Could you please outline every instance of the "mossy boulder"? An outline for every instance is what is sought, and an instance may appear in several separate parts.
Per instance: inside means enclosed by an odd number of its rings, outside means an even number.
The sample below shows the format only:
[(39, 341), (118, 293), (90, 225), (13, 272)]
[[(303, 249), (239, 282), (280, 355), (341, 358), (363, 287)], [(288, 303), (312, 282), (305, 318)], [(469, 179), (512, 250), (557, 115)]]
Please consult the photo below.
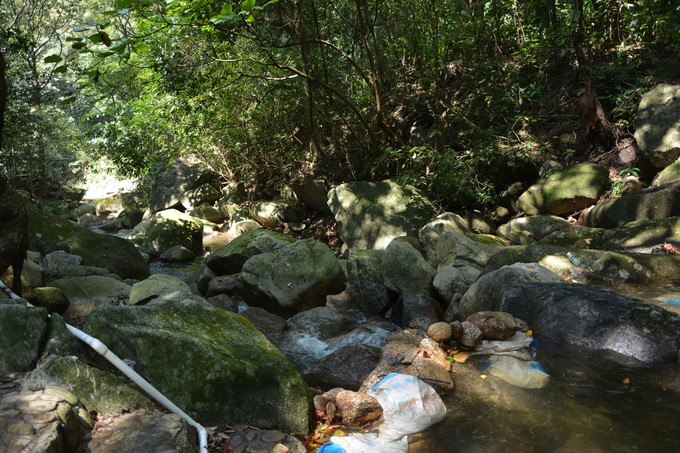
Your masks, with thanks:
[(556, 216), (538, 215), (536, 216), (524, 217), (513, 219), (507, 223), (498, 227), (497, 232), (498, 235), (507, 239), (513, 244), (524, 245), (532, 243), (542, 239), (552, 233), (570, 228), (570, 223), (566, 220)]
[(143, 304), (162, 295), (171, 291), (180, 291), (191, 294), (191, 290), (187, 284), (178, 278), (167, 274), (154, 274), (148, 278), (133, 285), (130, 292), (129, 299), (129, 304)]
[(361, 249), (356, 249), (351, 251), (346, 263), (347, 285), (347, 291), (354, 302), (359, 305), (364, 313), (369, 316), (377, 315), (385, 312), (391, 301), (383, 277), (382, 262), (385, 250)]
[(246, 232), (206, 257), (204, 260), (205, 265), (218, 275), (223, 275), (239, 273), (247, 260), (252, 256), (259, 254), (276, 250), (291, 244), (297, 240), (293, 237), (272, 231), (259, 229), (252, 231)]
[(168, 249), (176, 245), (180, 245), (195, 253), (201, 253), (202, 249), (203, 231), (203, 225), (201, 220), (174, 209), (158, 212), (152, 216), (148, 225), (144, 239), (144, 248), (149, 255), (158, 256)]
[(131, 193), (117, 193), (101, 200), (96, 205), (96, 215), (101, 218), (105, 218), (110, 216), (114, 217), (124, 210), (138, 207), (139, 201), (135, 195)]
[(310, 420), (310, 396), (308, 388), (295, 368), (250, 322), (236, 314), (206, 306), (190, 300), (169, 300), (143, 306), (101, 306), (91, 313), (84, 330), (102, 341), (120, 357), (134, 360), (136, 370), (165, 395), (198, 421), (207, 426), (245, 424), (276, 428), (290, 432), (307, 432)]
[(48, 314), (46, 309), (28, 306), (24, 303), (0, 299), (0, 376), (13, 372), (23, 371), (30, 367), (37, 360), (47, 333), (47, 324)]
[(96, 233), (86, 230), (77, 232), (67, 240), (69, 253), (83, 257), (83, 265), (106, 269), (122, 278), (143, 279), (150, 275), (148, 264), (132, 242), (117, 236)]
[(405, 236), (417, 236), (418, 230), (436, 215), (437, 209), (422, 193), (412, 186), (398, 184), (390, 179), (380, 182), (354, 182), (342, 184), (330, 190), (328, 194), (328, 205), (336, 220), (338, 233), (346, 249), (385, 249), (394, 238)]
[(680, 181), (660, 186), (645, 189), (624, 195), (618, 198), (599, 203), (583, 215), (585, 226), (601, 228), (614, 228), (634, 221), (654, 219), (660, 219), (680, 216)]
[(123, 410), (143, 408), (155, 408), (159, 405), (153, 401), (138, 387), (126, 377), (115, 375), (108, 371), (99, 369), (85, 363), (76, 357), (72, 356), (53, 356), (47, 358), (34, 373), (34, 377), (41, 377), (72, 392), (83, 404), (88, 411), (97, 411), (102, 414), (119, 414)]
[(77, 232), (87, 231), (85, 227), (76, 224), (62, 217), (50, 213), (30, 204), (29, 203), (27, 212), (29, 217), (28, 225), (29, 229), (29, 249), (39, 251), (44, 255), (57, 250), (63, 250), (67, 248), (65, 241)]
[(680, 156), (680, 126), (677, 121), (680, 116), (680, 85), (659, 84), (643, 96), (638, 107), (635, 138), (644, 156), (657, 168), (663, 168), (672, 162)]
[(662, 185), (680, 181), (680, 159), (678, 159), (660, 172), (655, 176), (651, 186), (660, 186)]
[(527, 214), (531, 215), (544, 214), (560, 215), (574, 212), (594, 204), (603, 192), (607, 185), (609, 173), (607, 167), (595, 164), (584, 163), (572, 166), (540, 180), (524, 192), (518, 199), (518, 207)]
[(251, 305), (259, 306), (279, 315), (288, 317), (301, 311), (324, 305), (327, 295), (338, 293), (344, 289), (345, 275), (339, 261), (325, 244), (311, 240), (302, 240), (271, 252), (255, 255), (247, 260), (240, 274), (240, 278), (244, 300)]

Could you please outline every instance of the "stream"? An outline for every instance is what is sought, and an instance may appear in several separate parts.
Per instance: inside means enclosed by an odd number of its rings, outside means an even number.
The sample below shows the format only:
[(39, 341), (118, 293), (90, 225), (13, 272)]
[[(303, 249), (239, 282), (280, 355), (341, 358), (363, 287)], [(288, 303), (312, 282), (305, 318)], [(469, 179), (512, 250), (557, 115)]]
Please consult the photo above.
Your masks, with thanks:
[[(448, 410), (446, 418), (426, 432), (439, 451), (469, 453), (577, 452), (581, 453), (678, 451), (680, 444), (680, 364), (653, 365), (630, 364), (602, 354), (567, 349), (551, 350), (540, 346), (536, 357), (551, 377), (549, 385), (539, 390), (528, 390), (513, 386), (493, 376), (484, 376), (484, 360), (472, 361), (465, 365), (455, 364), (453, 377), (457, 388), (443, 398)], [(669, 310), (680, 312), (680, 281), (645, 288), (628, 286), (616, 289), (620, 292), (647, 300)], [(197, 278), (202, 257), (190, 263), (150, 262), (151, 273), (168, 273), (192, 284)], [(230, 239), (223, 234), (206, 237), (206, 246), (214, 251)], [(317, 342), (308, 342), (311, 350), (300, 354), (316, 356), (325, 347)], [(384, 337), (387, 332), (377, 329), (376, 337)], [(370, 338), (362, 338), (361, 342), (373, 343)]]

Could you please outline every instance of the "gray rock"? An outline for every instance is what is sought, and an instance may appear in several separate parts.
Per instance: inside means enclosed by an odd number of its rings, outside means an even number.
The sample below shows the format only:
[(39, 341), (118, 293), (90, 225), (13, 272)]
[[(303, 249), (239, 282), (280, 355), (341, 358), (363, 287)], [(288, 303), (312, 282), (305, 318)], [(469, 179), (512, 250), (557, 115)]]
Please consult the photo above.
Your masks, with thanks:
[(523, 217), (510, 220), (509, 222), (498, 227), (497, 232), (498, 235), (507, 239), (514, 244), (529, 244), (538, 241), (555, 232), (571, 228), (571, 225), (568, 221), (562, 218), (554, 216), (545, 216), (541, 215), (539, 216)]
[(482, 342), (483, 336), (482, 331), (475, 325), (467, 321), (463, 321), (461, 324), (462, 330), (462, 334), (460, 340), (460, 342), (463, 346), (471, 348), (475, 346)]
[(430, 265), (436, 269), (446, 266), (456, 264), (458, 267), (466, 265), (480, 268), (486, 265), (490, 258), (500, 250), (494, 246), (488, 245), (459, 234), (451, 232), (444, 232), (436, 243), (431, 244), (425, 248), (425, 254)]
[(480, 275), (480, 270), (471, 266), (460, 267), (446, 266), (442, 266), (438, 271), (433, 280), (433, 287), (442, 298), (448, 305), (453, 299), (455, 294), (464, 294)]
[(144, 248), (146, 252), (153, 256), (158, 256), (170, 248), (176, 245), (180, 245), (197, 254), (202, 253), (203, 225), (199, 219), (173, 209), (159, 212), (153, 215), (150, 220), (144, 239)]
[(95, 208), (96, 215), (100, 218), (112, 218), (117, 216), (123, 210), (137, 207), (138, 201), (135, 195), (131, 193), (117, 193), (106, 198), (98, 202)]
[(438, 343), (446, 342), (452, 339), (453, 335), (453, 330), (450, 324), (446, 322), (437, 322), (429, 326), (427, 332), (428, 336), (434, 341)]
[(181, 453), (194, 453), (198, 451), (196, 431), (188, 423), (177, 415), (145, 410), (139, 410), (106, 420), (102, 424), (98, 423), (87, 446), (92, 453), (111, 451), (111, 445), (115, 445), (116, 451), (130, 453), (166, 452)]
[(665, 168), (655, 176), (652, 182), (652, 186), (660, 186), (662, 185), (680, 181), (680, 158)]
[(243, 266), (250, 257), (263, 253), (270, 252), (286, 246), (296, 241), (293, 237), (272, 231), (259, 229), (241, 235), (224, 246), (207, 256), (204, 260), (205, 265), (209, 268), (217, 275), (235, 274), (241, 272)]
[(69, 308), (69, 300), (59, 288), (53, 287), (38, 287), (32, 289), (35, 295), (32, 299), (32, 303), (37, 306), (46, 308), (49, 313), (55, 313), (62, 314)]
[(249, 211), (251, 218), (266, 228), (280, 228), (287, 219), (286, 212), (289, 206), (285, 203), (276, 201), (261, 201), (253, 203), (250, 207)]
[(267, 339), (275, 345), (279, 345), (283, 337), (286, 326), (286, 320), (259, 307), (249, 307), (238, 314), (242, 316), (252, 323), (254, 327), (267, 337)]
[(443, 316), (443, 311), (438, 302), (427, 294), (413, 295), (415, 294), (404, 294), (398, 300), (391, 312), (391, 318), (402, 326), (407, 328), (424, 329), (433, 323), (442, 320)]
[(69, 307), (66, 312), (65, 316), (85, 317), (97, 306), (128, 298), (131, 290), (131, 286), (113, 278), (96, 275), (81, 277), (64, 278), (53, 281), (51, 285), (62, 290), (70, 302)]
[(518, 198), (518, 207), (527, 214), (533, 215), (540, 214), (551, 214), (558, 215), (572, 213), (594, 204), (603, 192), (608, 182), (609, 172), (606, 166), (587, 163), (576, 165), (552, 174), (533, 185)]
[(203, 183), (199, 186), (184, 192), (180, 198), (181, 205), (188, 210), (195, 209), (203, 205), (210, 205), (221, 198), (221, 192), (215, 187), (215, 183)]
[(337, 222), (337, 232), (348, 250), (359, 249), (385, 249), (394, 238), (404, 236), (416, 236), (417, 231), (436, 214), (436, 208), (416, 189), (410, 186), (402, 186), (390, 180), (379, 182), (353, 182), (340, 185), (330, 190), (328, 196), (328, 204)]
[(313, 385), (327, 390), (336, 387), (340, 387), (350, 390), (358, 390), (363, 382), (379, 362), (381, 355), (381, 349), (360, 344), (354, 343), (341, 348), (321, 359), (309, 374), (305, 376), (306, 381)]
[(542, 343), (557, 345), (567, 344), (594, 350), (609, 351), (621, 356), (644, 362), (657, 362), (666, 360), (679, 361), (678, 350), (680, 346), (680, 315), (644, 301), (615, 293), (599, 287), (568, 283), (516, 282), (510, 285), (500, 284), (496, 279), (485, 282), (485, 300), (483, 304), (493, 310), (506, 312), (529, 323), (535, 335)]
[(401, 295), (412, 295), (429, 294), (430, 287), (436, 272), (427, 262), (420, 253), (409, 244), (401, 241), (392, 241), (387, 247), (383, 256), (382, 266), (383, 270), (384, 281), (387, 288)]
[(192, 251), (181, 245), (176, 245), (166, 250), (160, 255), (160, 260), (168, 262), (187, 262), (191, 261), (196, 257)]
[(187, 212), (192, 216), (198, 218), (207, 220), (213, 223), (221, 223), (226, 220), (227, 216), (224, 212), (218, 209), (207, 203), (203, 203), (192, 209)]
[(680, 181), (660, 186), (650, 188), (624, 195), (618, 198), (599, 203), (592, 209), (583, 215), (584, 225), (589, 227), (606, 228), (614, 228), (633, 221), (668, 218), (680, 216)]
[(457, 214), (449, 212), (445, 212), (437, 216), (421, 228), (418, 233), (418, 237), (424, 246), (426, 246), (439, 240), (440, 236), (445, 232), (451, 232), (463, 235), (471, 232), (467, 220)]
[(383, 279), (382, 262), (385, 251), (381, 250), (372, 250), (356, 249), (351, 251), (346, 262), (347, 286), (347, 291), (351, 297), (367, 316), (372, 316), (382, 314), (385, 312), (390, 304), (390, 299)]
[(218, 295), (206, 298), (206, 302), (215, 308), (221, 309), (237, 313), (238, 309), (238, 303), (225, 294), (220, 294)]
[(288, 331), (292, 333), (299, 333), (323, 340), (342, 335), (352, 330), (357, 325), (357, 319), (337, 312), (328, 307), (324, 306), (310, 309), (297, 314), (288, 319)]
[(44, 269), (57, 269), (80, 265), (83, 261), (82, 257), (77, 255), (69, 254), (61, 250), (59, 250), (46, 254), (41, 263)]
[(243, 298), (248, 304), (264, 308), (273, 313), (288, 316), (315, 307), (324, 305), (326, 296), (337, 293), (344, 288), (345, 276), (338, 260), (326, 245), (312, 240), (303, 240), (273, 251), (253, 256), (246, 261), (240, 274)]
[(534, 263), (517, 263), (510, 266), (505, 266), (498, 270), (484, 275), (477, 280), (464, 295), (460, 302), (459, 307), (462, 314), (466, 317), (481, 311), (505, 311), (495, 307), (492, 302), (496, 298), (495, 294), (503, 287), (512, 287), (522, 282), (563, 282), (562, 278), (557, 274), (538, 264)]
[(260, 229), (261, 227), (259, 223), (251, 219), (234, 221), (232, 217), (232, 222), (228, 230), (228, 233), (230, 236), (237, 237), (246, 233), (254, 231)]
[(203, 425), (242, 424), (273, 427), (289, 432), (307, 431), (310, 420), (310, 396), (307, 387), (299, 374), (275, 347), (243, 317), (226, 311), (203, 306), (195, 301), (170, 301), (142, 306), (101, 306), (91, 313), (84, 330), (101, 340), (120, 357), (133, 359), (137, 370), (165, 395)]
[(153, 299), (171, 291), (181, 290), (187, 293), (191, 293), (189, 286), (184, 282), (178, 278), (165, 274), (154, 274), (144, 280), (134, 284), (131, 288), (129, 295), (129, 304), (136, 305), (141, 305), (146, 303)]
[(291, 184), (291, 187), (298, 198), (315, 210), (325, 215), (328, 214), (332, 214), (327, 204), (328, 198), (328, 186), (326, 181), (322, 179), (310, 179), (308, 178), (296, 183)]
[(207, 291), (206, 296), (209, 297), (221, 294), (234, 295), (240, 291), (240, 283), (238, 275), (233, 274), (231, 275), (218, 276), (211, 279)]
[(214, 179), (215, 175), (202, 171), (198, 166), (189, 164), (186, 160), (180, 159), (167, 167), (154, 182), (151, 188), (149, 199), (149, 208), (152, 213), (181, 206), (182, 197), (187, 192), (198, 187), (203, 184)]
[(35, 363), (41, 350), (47, 331), (47, 310), (43, 308), (26, 306), (25, 303), (13, 302), (8, 303), (0, 302), (0, 376), (10, 373), (24, 371)]
[(150, 275), (148, 264), (145, 259), (131, 242), (125, 239), (111, 235), (101, 234), (85, 230), (72, 235), (66, 242), (70, 253), (82, 257), (84, 265), (106, 269), (122, 278), (143, 279)]
[(514, 317), (510, 314), (497, 311), (482, 311), (469, 316), (466, 321), (475, 325), (482, 333), (483, 338), (487, 340), (504, 340), (514, 335), (518, 329), (517, 323)]
[(680, 156), (680, 127), (677, 120), (680, 116), (680, 85), (660, 84), (644, 95), (641, 100), (638, 108), (635, 138), (645, 157), (657, 168), (664, 168)]

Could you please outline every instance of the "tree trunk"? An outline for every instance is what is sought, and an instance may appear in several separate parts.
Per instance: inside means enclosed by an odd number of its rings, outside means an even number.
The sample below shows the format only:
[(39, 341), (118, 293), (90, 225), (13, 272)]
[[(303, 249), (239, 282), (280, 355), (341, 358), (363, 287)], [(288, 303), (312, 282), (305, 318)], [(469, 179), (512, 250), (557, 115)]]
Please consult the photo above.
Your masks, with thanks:
[(3, 150), (4, 136), (4, 118), (5, 112), (8, 93), (8, 88), (6, 78), (6, 65), (3, 53), (0, 50), (0, 154)]

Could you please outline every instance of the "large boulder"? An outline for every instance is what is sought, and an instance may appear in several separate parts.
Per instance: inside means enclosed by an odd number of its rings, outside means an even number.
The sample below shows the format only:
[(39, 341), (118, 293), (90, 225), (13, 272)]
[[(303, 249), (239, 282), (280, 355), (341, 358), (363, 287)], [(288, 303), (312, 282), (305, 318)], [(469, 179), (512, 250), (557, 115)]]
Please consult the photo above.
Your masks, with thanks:
[(242, 293), (245, 301), (251, 305), (259, 306), (279, 315), (288, 316), (315, 307), (325, 305), (326, 295), (338, 293), (344, 288), (345, 276), (339, 261), (325, 244), (311, 240), (302, 240), (271, 252), (255, 255), (246, 261), (240, 274)]
[(457, 214), (449, 212), (445, 212), (437, 216), (421, 228), (418, 233), (418, 236), (421, 242), (425, 246), (438, 240), (444, 232), (453, 232), (462, 235), (471, 233), (467, 220)]
[(664, 168), (680, 156), (680, 125), (677, 120), (680, 116), (680, 85), (660, 84), (644, 95), (641, 100), (638, 108), (635, 138), (644, 156), (655, 166), (659, 168)]
[(199, 422), (207, 426), (243, 424), (272, 427), (289, 432), (307, 432), (310, 420), (310, 395), (307, 387), (299, 374), (285, 357), (248, 321), (234, 313), (205, 306), (194, 301), (169, 300), (143, 306), (101, 306), (91, 313), (84, 330), (103, 342), (120, 357), (133, 359), (135, 369), (161, 392)]
[(121, 212), (127, 209), (138, 207), (139, 201), (134, 193), (117, 193), (101, 200), (96, 204), (95, 209), (96, 215), (101, 218), (116, 217)]
[(223, 275), (239, 273), (247, 260), (251, 257), (259, 254), (273, 251), (291, 244), (297, 240), (293, 237), (272, 231), (259, 229), (254, 231), (246, 232), (219, 249), (204, 258), (204, 264), (217, 275)]
[(479, 278), (468, 290), (463, 296), (459, 303), (460, 311), (464, 318), (481, 311), (505, 311), (495, 307), (494, 302), (496, 299), (495, 293), (499, 287), (512, 287), (524, 282), (563, 282), (562, 278), (558, 275), (545, 267), (535, 263), (517, 263), (509, 266), (505, 266), (498, 270), (486, 274)]
[(361, 249), (356, 249), (351, 251), (346, 263), (347, 285), (347, 291), (352, 299), (368, 317), (383, 314), (387, 309), (390, 303), (389, 295), (383, 279), (382, 263), (385, 250)]
[(180, 292), (191, 294), (191, 289), (187, 284), (178, 278), (167, 274), (155, 274), (142, 281), (135, 283), (132, 287), (129, 294), (129, 303), (142, 305), (158, 297), (171, 292), (175, 293)]
[(96, 306), (108, 304), (127, 300), (131, 290), (131, 286), (113, 278), (105, 276), (95, 275), (90, 276), (66, 278), (56, 280), (50, 283), (51, 286), (61, 289), (69, 300), (70, 304), (65, 315), (75, 317), (86, 317)]
[(658, 186), (671, 183), (680, 181), (680, 158), (665, 168), (655, 176), (652, 182), (652, 186)]
[(144, 238), (144, 247), (146, 252), (153, 256), (159, 256), (165, 251), (176, 245), (180, 245), (197, 254), (202, 252), (203, 242), (203, 224), (199, 219), (174, 209), (168, 209), (157, 213), (152, 216), (148, 224)]
[(70, 253), (83, 257), (83, 264), (87, 266), (103, 268), (125, 279), (144, 279), (150, 275), (148, 264), (136, 247), (128, 240), (115, 236), (104, 234), (99, 234), (88, 230), (77, 232), (66, 241)]
[(583, 215), (583, 224), (588, 227), (607, 228), (613, 228), (633, 221), (655, 219), (680, 216), (680, 181), (670, 184), (649, 188), (624, 195), (618, 198), (599, 203)]
[(490, 278), (477, 281), (484, 288), (476, 293), (472, 302), (473, 295), (465, 294), (469, 305), (483, 304), (491, 310), (506, 312), (529, 323), (536, 337), (544, 344), (561, 345), (568, 344), (592, 350), (606, 351), (644, 362), (657, 362), (667, 360), (678, 361), (680, 344), (680, 315), (644, 301), (621, 295), (599, 287), (561, 282), (552, 283), (542, 282), (515, 281), (511, 284), (498, 278)]
[(385, 249), (392, 239), (403, 236), (416, 236), (420, 228), (436, 215), (436, 207), (415, 188), (407, 185), (403, 186), (390, 180), (379, 182), (354, 182), (342, 184), (330, 190), (328, 196), (328, 204), (337, 222), (338, 233), (347, 249)]
[(389, 289), (401, 295), (418, 295), (429, 294), (430, 288), (436, 272), (435, 270), (413, 246), (406, 242), (400, 241), (392, 241), (387, 247), (383, 256), (383, 273), (385, 284)]
[(86, 228), (68, 220), (60, 216), (55, 215), (29, 204), (27, 210), (29, 219), (28, 223), (29, 233), (29, 249), (39, 251), (44, 255), (57, 250), (66, 248), (65, 241), (77, 232), (82, 231), (86, 231)]
[(480, 268), (486, 265), (490, 258), (498, 252), (498, 248), (450, 231), (447, 231), (442, 234), (436, 242), (428, 245), (425, 249), (425, 255), (429, 264), (436, 269), (453, 264), (458, 265), (472, 266)]
[(328, 197), (327, 196), (328, 192), (327, 183), (324, 179), (314, 179), (308, 178), (290, 185), (298, 199), (301, 200), (315, 210), (325, 215), (332, 214), (327, 204)]
[(15, 302), (10, 299), (0, 299), (0, 376), (10, 373), (23, 371), (32, 366), (38, 358), (46, 336), (48, 325), (47, 321), (48, 317), (47, 309), (28, 306), (24, 303)]
[(215, 179), (215, 175), (201, 170), (198, 166), (189, 164), (185, 159), (179, 159), (161, 172), (152, 185), (149, 200), (149, 208), (152, 213), (163, 210), (172, 208), (187, 207), (182, 205), (182, 201), (189, 199), (193, 202), (203, 201), (199, 197), (191, 196), (184, 197), (185, 193), (197, 188), (203, 184)]
[(558, 215), (570, 213), (580, 210), (595, 203), (606, 187), (609, 174), (607, 167), (595, 164), (584, 163), (576, 165), (555, 173), (537, 182), (528, 189), (519, 197), (518, 205), (521, 210), (530, 215), (543, 214), (551, 214)]
[(529, 244), (540, 240), (554, 232), (564, 230), (571, 227), (570, 223), (566, 220), (556, 216), (538, 215), (536, 216), (516, 218), (498, 227), (497, 232), (498, 235), (507, 239), (514, 244)]

